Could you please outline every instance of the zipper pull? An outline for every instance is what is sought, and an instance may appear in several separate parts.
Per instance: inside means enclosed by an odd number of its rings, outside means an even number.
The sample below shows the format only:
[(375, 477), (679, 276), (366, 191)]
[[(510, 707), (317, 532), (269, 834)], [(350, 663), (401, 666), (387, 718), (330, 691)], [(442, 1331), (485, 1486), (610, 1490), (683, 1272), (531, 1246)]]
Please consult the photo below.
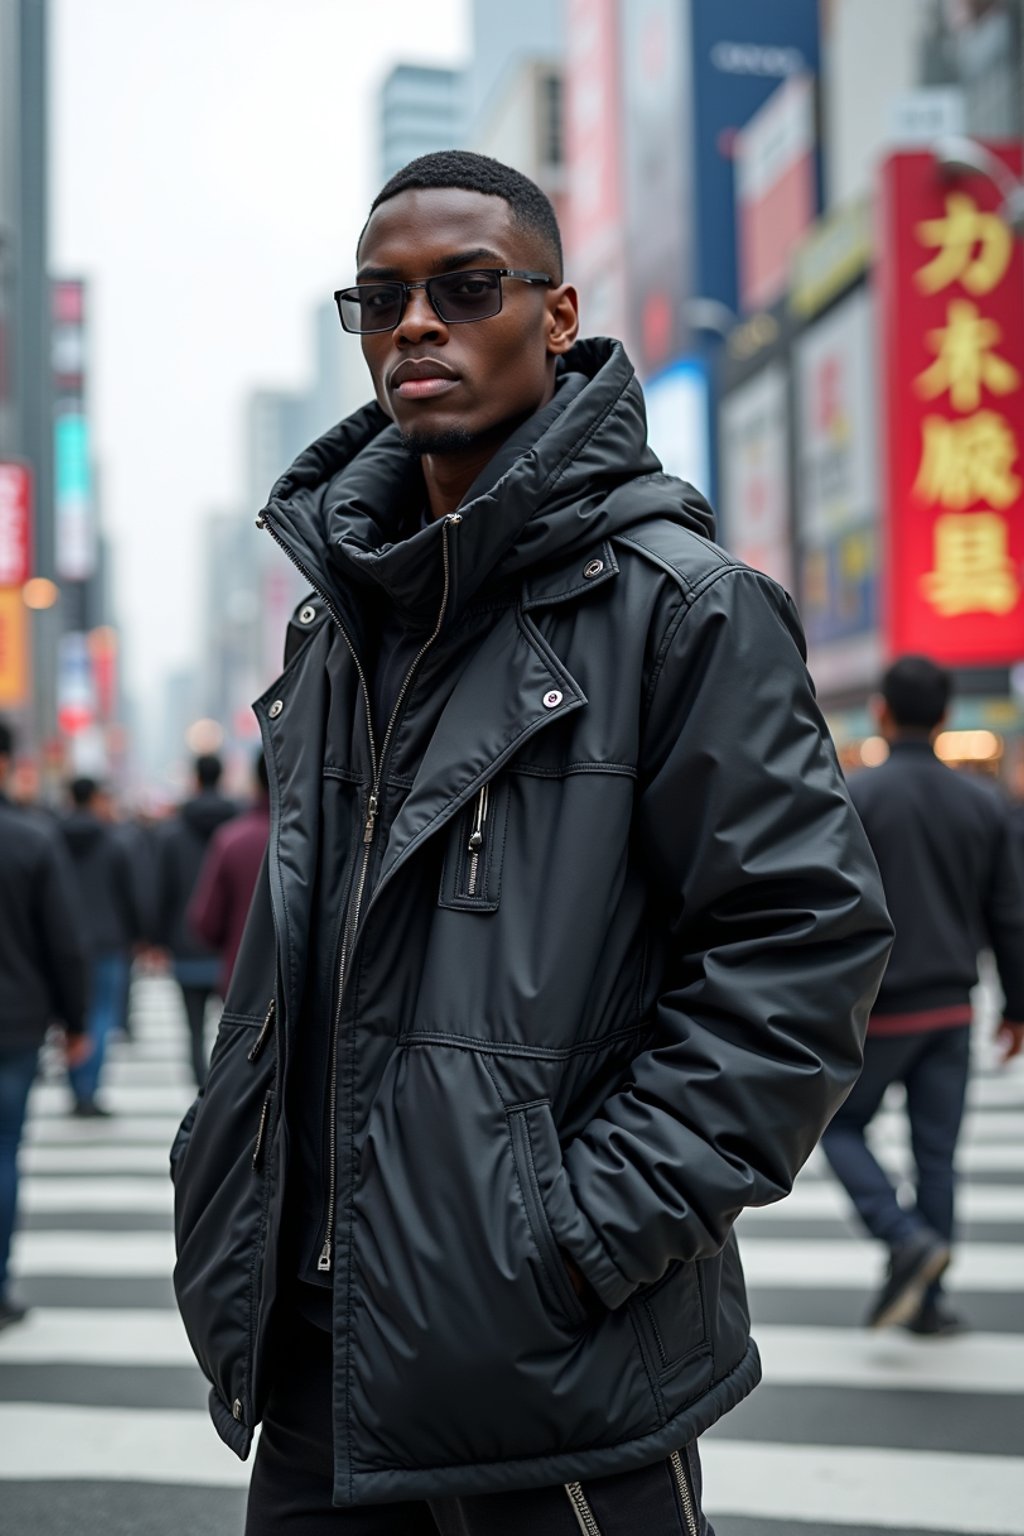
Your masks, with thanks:
[(375, 793), (371, 793), (369, 799), (363, 839), (364, 846), (372, 843), (375, 830), (375, 823), (378, 810), (378, 799)]
[(332, 1266), (331, 1259), (331, 1251), (330, 1240), (326, 1239), (318, 1259), (317, 1268), (319, 1272), (330, 1272)]

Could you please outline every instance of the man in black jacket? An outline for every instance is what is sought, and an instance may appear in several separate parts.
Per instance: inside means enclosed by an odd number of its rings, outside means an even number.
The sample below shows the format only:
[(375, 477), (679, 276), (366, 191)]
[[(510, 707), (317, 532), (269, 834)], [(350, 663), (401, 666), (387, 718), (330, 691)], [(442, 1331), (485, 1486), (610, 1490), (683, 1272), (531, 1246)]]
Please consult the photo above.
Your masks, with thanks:
[(206, 1076), (205, 1020), (208, 1002), (218, 987), (221, 958), (197, 937), (188, 919), (188, 910), (211, 839), (216, 830), (237, 814), (237, 806), (218, 791), (223, 765), (215, 754), (200, 754), (195, 761), (195, 794), (181, 805), (176, 815), (157, 829), (156, 844), (157, 863), (156, 940), (169, 954), (181, 992), (189, 1035), (191, 1064), (196, 1083), (201, 1088)]
[(90, 1049), (85, 1030), (85, 963), (83, 939), (74, 905), (66, 855), (58, 837), (43, 824), (14, 805), (5, 794), (14, 748), (13, 728), (0, 719), (0, 1330), (23, 1318), (26, 1309), (15, 1304), (8, 1292), (8, 1266), (17, 1208), (18, 1175), (17, 1158), (30, 1088), (37, 1070), (40, 1045), (51, 1021), (64, 1024), (67, 1064), (73, 1069), (81, 1066)]
[(758, 1381), (733, 1224), (742, 1207), (781, 1198), (859, 1069), (863, 1029), (891, 937), (875, 871), (802, 664), (800, 629), (786, 594), (712, 544), (710, 509), (694, 489), (663, 474), (647, 444), (642, 393), (618, 342), (578, 339), (577, 294), (565, 280), (552, 205), (526, 177), (481, 156), (451, 152), (414, 161), (379, 193), (359, 244), (357, 282), (336, 295), (343, 327), (360, 335), (377, 399), (312, 445), (275, 487), (258, 521), (315, 589), (297, 613), (284, 674), (257, 704), (270, 778), (271, 833), (204, 1090), (174, 1143), (178, 1307), (209, 1381), (216, 1429), (243, 1456), (262, 1419), (247, 1533), (593, 1533), (697, 1536), (702, 1527), (696, 1437)]
[(100, 814), (105, 800), (97, 781), (82, 775), (70, 784), (71, 811), (60, 825), (70, 856), (75, 904), (86, 941), (90, 975), (88, 1025), (92, 1049), (87, 1060), (68, 1074), (73, 1095), (73, 1113), (82, 1117), (101, 1117), (109, 1113), (97, 1100), (109, 1039), (118, 1027), (124, 1011), (132, 949), (143, 935), (137, 899), (135, 873), (128, 851), (111, 824)]
[[(1024, 1047), (1024, 867), (1011, 830), (1009, 805), (993, 786), (945, 767), (931, 745), (946, 716), (952, 683), (949, 674), (926, 657), (906, 656), (893, 663), (882, 683), (879, 719), (891, 751), (885, 765), (854, 777), (850, 791), (876, 856), (895, 929), (895, 943), (870, 1022), (863, 1073), (823, 1138), (824, 1150), (868, 1231), (889, 1248), (889, 1273), (867, 1319), (873, 1328), (901, 1324), (924, 1336), (947, 1334), (962, 1326), (942, 1299), (940, 1277), (949, 1263), (954, 1227), (954, 1157), (968, 1077), (972, 987), (977, 983), (977, 954), (986, 945), (994, 952), (1005, 996), (1005, 1016), (999, 1031), (1004, 1061)], [(903, 1209), (888, 1176), (865, 1142), (865, 1133), (890, 1083), (904, 1084), (917, 1177), (916, 1205)]]

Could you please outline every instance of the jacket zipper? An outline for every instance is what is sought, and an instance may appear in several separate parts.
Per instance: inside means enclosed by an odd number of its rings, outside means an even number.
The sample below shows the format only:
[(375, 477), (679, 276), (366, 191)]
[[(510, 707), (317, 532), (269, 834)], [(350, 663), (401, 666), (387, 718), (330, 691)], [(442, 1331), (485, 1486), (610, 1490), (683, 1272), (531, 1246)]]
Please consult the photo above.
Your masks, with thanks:
[(265, 1097), (260, 1116), (252, 1158), (252, 1167), (254, 1171), (258, 1169), (260, 1163), (265, 1133), (267, 1126), (268, 1118), (273, 1097), (273, 1092), (269, 1091)]
[(601, 1536), (600, 1528), (579, 1481), (575, 1481), (564, 1484), (565, 1490), (573, 1509), (580, 1530), (584, 1536)]
[(484, 830), (488, 812), (489, 784), (484, 784), (477, 797), (472, 829), (468, 842), (470, 857), (468, 877), (468, 895), (476, 896), (479, 870), (484, 844)]
[(675, 1477), (683, 1509), (684, 1516), (689, 1536), (699, 1536), (699, 1528), (689, 1478), (683, 1464), (679, 1451), (673, 1451), (669, 1458)]
[(394, 730), (413, 679), (422, 661), (439, 636), (446, 615), (450, 592), (449, 530), (461, 524), (462, 515), (455, 512), (444, 517), (442, 531), (442, 556), (444, 577), (442, 602), (434, 629), (413, 660), (403, 682), (388, 724), (378, 757), (374, 735), (369, 691), (365, 673), (350, 637), (336, 608), (315, 577), (292, 552), (276, 531), (264, 511), (257, 519), (257, 526), (265, 527), (321, 598), (347, 644), (362, 686), (370, 751), (372, 780), (363, 832), (363, 851), (355, 893), (344, 916), (336, 1004), (332, 1025), (330, 1045), (331, 1069), (329, 1099), (328, 1189), (324, 1240), (317, 1262), (318, 1272), (327, 1273), (332, 1270), (337, 1169), (337, 1054), (344, 989), (352, 940), (359, 920), (376, 826), (383, 769)]
[(276, 1009), (276, 999), (271, 999), (265, 1016), (256, 1039), (248, 1054), (248, 1060), (252, 1063), (256, 1062), (264, 1049), (270, 1034)]

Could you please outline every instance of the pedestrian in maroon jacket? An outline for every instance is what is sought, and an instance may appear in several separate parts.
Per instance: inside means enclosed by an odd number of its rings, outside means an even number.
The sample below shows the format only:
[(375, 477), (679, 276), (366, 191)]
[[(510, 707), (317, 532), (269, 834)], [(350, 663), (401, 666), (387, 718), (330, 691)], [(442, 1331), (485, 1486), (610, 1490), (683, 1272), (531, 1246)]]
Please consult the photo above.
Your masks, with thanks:
[(256, 794), (251, 808), (219, 827), (211, 839), (187, 913), (188, 922), (197, 937), (220, 954), (222, 963), (220, 992), (225, 995), (234, 966), (253, 892), (266, 848), (269, 832), (269, 807), (267, 766), (261, 751), (256, 761)]

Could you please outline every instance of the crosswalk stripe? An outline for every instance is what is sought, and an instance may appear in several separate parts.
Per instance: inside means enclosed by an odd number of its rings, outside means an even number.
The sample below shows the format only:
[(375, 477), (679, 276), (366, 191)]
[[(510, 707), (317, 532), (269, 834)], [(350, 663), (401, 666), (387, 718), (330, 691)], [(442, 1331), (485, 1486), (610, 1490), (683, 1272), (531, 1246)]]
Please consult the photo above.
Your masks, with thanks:
[(113, 1118), (108, 1121), (71, 1119), (53, 1120), (38, 1120), (33, 1123), (25, 1139), (26, 1146), (87, 1147), (101, 1144), (116, 1144), (130, 1142), (161, 1143), (168, 1148), (179, 1126), (181, 1116), (129, 1116)]
[[(879, 1255), (874, 1246), (862, 1241), (835, 1239), (778, 1240), (758, 1236), (741, 1239), (741, 1254), (746, 1278), (752, 1286), (803, 1289), (875, 1287), (881, 1281)], [(961, 1288), (978, 1291), (1014, 1291), (1024, 1289), (1024, 1244), (973, 1242), (955, 1250), (950, 1276)]]
[(977, 1332), (944, 1340), (940, 1346), (891, 1329), (878, 1334), (862, 1330), (760, 1324), (753, 1330), (764, 1366), (766, 1383), (930, 1391), (1024, 1394), (1024, 1339)]
[(168, 1176), (170, 1139), (164, 1144), (145, 1145), (137, 1144), (114, 1145), (107, 1143), (91, 1146), (49, 1146), (30, 1143), (22, 1149), (19, 1160), (21, 1168), (28, 1174), (118, 1174), (159, 1173)]
[(987, 1536), (1021, 1536), (1024, 1505), (1024, 1461), (1017, 1458), (875, 1449), (741, 1442), (711, 1432), (701, 1443), (708, 1513), (773, 1520), (971, 1533)]
[(140, 1309), (109, 1312), (80, 1308), (47, 1308), (33, 1310), (20, 1327), (0, 1334), (0, 1365), (11, 1363), (89, 1363), (97, 1365), (125, 1365), (145, 1369), (167, 1365), (191, 1365), (195, 1362), (179, 1317), (173, 1309)]
[(74, 1230), (70, 1231), (22, 1231), (15, 1239), (13, 1263), (21, 1275), (116, 1276), (170, 1276), (174, 1262), (174, 1241), (171, 1232), (103, 1232)]
[[(834, 1181), (818, 1181), (800, 1178), (792, 1191), (784, 1200), (770, 1206), (745, 1210), (741, 1218), (741, 1230), (747, 1230), (751, 1224), (764, 1225), (775, 1219), (839, 1219), (849, 1216), (852, 1208), (848, 1196)], [(964, 1181), (957, 1195), (957, 1211), (962, 1219), (973, 1221), (1024, 1223), (1024, 1189)]]
[[(195, 1093), (184, 1083), (178, 1086), (168, 1084), (131, 1086), (123, 1087), (113, 1083), (102, 1087), (100, 1096), (104, 1102), (116, 1115), (147, 1112), (182, 1115)], [(32, 1117), (67, 1117), (70, 1101), (67, 1089), (57, 1084), (44, 1083), (34, 1087), (32, 1099)]]
[(137, 1410), (18, 1402), (0, 1404), (0, 1479), (105, 1479), (210, 1486), (246, 1486), (251, 1471), (215, 1435), (205, 1412), (181, 1410)]
[(67, 1213), (69, 1217), (101, 1212), (136, 1212), (171, 1211), (173, 1207), (173, 1190), (164, 1167), (159, 1176), (92, 1179), (28, 1178), (22, 1180), (19, 1198), (25, 1215)]

